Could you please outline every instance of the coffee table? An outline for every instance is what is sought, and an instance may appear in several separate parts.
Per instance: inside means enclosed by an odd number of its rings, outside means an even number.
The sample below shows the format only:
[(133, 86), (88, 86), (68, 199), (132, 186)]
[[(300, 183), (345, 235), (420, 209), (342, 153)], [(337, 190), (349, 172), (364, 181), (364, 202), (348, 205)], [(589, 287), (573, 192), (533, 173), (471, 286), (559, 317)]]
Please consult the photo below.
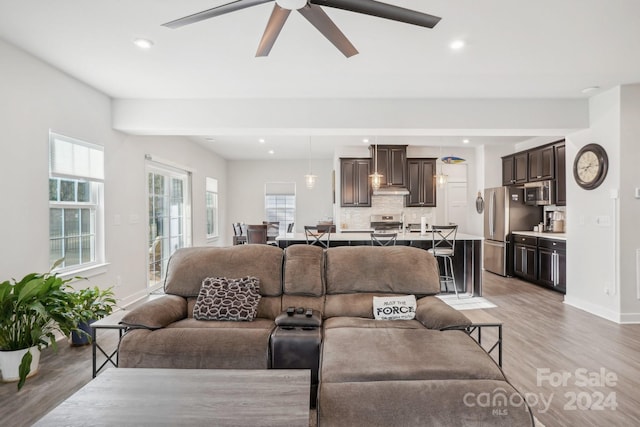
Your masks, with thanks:
[(246, 370), (159, 369), (120, 368), (108, 368), (37, 422), (36, 426), (140, 426), (144, 425), (163, 426), (278, 426), (309, 426), (309, 401), (310, 371), (293, 369)]

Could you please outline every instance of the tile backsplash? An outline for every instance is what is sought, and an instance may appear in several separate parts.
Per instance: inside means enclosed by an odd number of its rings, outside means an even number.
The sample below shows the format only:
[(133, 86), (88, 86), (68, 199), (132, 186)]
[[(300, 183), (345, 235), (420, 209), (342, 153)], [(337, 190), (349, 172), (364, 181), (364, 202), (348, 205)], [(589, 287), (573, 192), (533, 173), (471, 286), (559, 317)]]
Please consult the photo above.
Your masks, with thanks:
[(348, 229), (370, 229), (370, 216), (377, 214), (400, 214), (404, 213), (405, 219), (405, 225), (411, 223), (415, 223), (419, 224), (422, 216), (426, 216), (428, 224), (433, 224), (436, 219), (435, 214), (435, 208), (417, 208), (404, 206), (404, 196), (394, 195), (374, 196), (372, 198), (372, 207), (368, 208), (341, 208), (339, 221), (337, 223), (341, 230)]

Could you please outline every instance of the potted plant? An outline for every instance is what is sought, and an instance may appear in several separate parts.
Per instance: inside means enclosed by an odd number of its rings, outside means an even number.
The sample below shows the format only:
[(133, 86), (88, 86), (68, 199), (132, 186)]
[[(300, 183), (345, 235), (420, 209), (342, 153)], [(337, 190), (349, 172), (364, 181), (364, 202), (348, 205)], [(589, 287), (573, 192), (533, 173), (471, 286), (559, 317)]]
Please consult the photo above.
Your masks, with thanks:
[(68, 337), (77, 327), (74, 305), (75, 299), (73, 289), (66, 285), (71, 279), (64, 280), (53, 274), (30, 273), (18, 281), (14, 279), (0, 283), (0, 369), (3, 382), (18, 381), (18, 389), (22, 388), (27, 377), (35, 374), (38, 369), (40, 350), (49, 345), (56, 349), (55, 335), (58, 333)]
[(90, 331), (90, 324), (112, 313), (114, 306), (116, 302), (112, 288), (102, 289), (96, 286), (79, 290), (74, 292), (74, 310), (76, 314), (78, 323), (77, 330), (72, 331), (71, 338), (72, 345), (85, 345), (89, 343), (91, 338)]

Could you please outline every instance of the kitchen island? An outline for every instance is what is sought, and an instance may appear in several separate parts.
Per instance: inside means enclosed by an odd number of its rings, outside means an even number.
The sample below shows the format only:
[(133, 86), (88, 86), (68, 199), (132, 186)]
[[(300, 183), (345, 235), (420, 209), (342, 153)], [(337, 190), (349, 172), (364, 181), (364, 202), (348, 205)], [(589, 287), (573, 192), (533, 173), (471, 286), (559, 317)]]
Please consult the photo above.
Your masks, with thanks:
[[(454, 266), (454, 273), (458, 291), (462, 293), (471, 293), (475, 296), (482, 296), (482, 273), (481, 269), (483, 237), (461, 233), (457, 233), (453, 260)], [(339, 232), (341, 233), (331, 233), (329, 241), (329, 247), (346, 246), (371, 245), (370, 233)], [(397, 245), (411, 246), (426, 250), (432, 248), (432, 239), (431, 232), (423, 234), (416, 232), (402, 232), (397, 235)], [(307, 244), (305, 233), (286, 233), (275, 238), (281, 248), (296, 244)], [(326, 234), (321, 240), (326, 241)]]

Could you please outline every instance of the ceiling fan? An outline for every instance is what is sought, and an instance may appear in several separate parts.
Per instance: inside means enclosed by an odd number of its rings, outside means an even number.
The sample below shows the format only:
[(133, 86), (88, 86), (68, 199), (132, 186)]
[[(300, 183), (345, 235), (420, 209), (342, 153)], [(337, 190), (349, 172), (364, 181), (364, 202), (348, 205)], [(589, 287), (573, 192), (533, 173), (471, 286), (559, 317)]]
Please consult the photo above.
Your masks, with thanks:
[(324, 6), (378, 17), (415, 25), (432, 28), (439, 22), (441, 18), (420, 12), (372, 0), (237, 0), (232, 2), (165, 23), (162, 25), (173, 29), (232, 12), (270, 2), (275, 2), (273, 10), (257, 50), (256, 56), (267, 56), (272, 48), (291, 11), (296, 10), (313, 25), (348, 58), (358, 53), (356, 49), (320, 6)]

